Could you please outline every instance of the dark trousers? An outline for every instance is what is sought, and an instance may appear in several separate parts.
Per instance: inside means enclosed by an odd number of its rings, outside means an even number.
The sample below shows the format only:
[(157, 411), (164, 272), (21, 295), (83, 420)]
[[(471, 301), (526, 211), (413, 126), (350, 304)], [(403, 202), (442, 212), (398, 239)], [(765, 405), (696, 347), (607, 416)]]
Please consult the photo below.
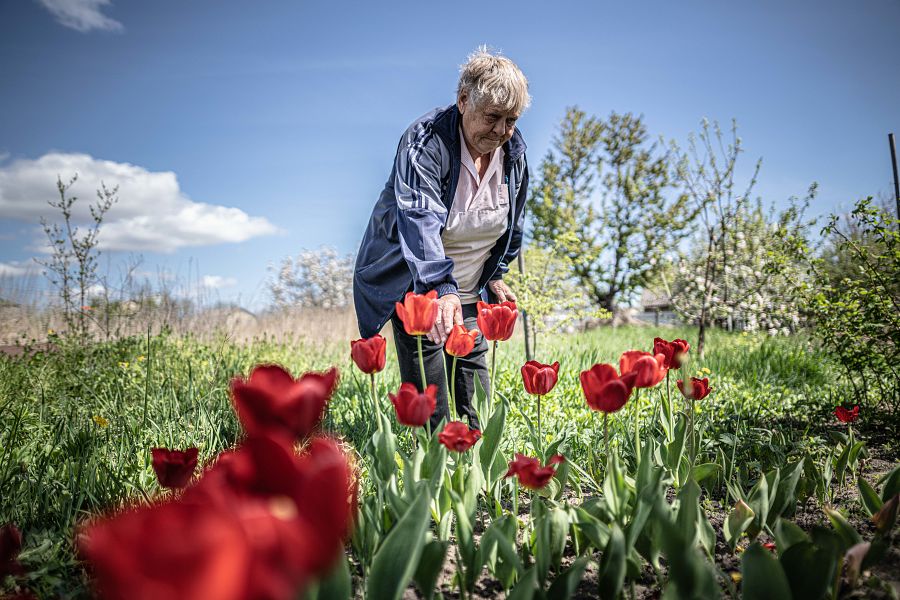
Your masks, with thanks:
[[(455, 406), (459, 420), (466, 418), (470, 427), (481, 428), (472, 403), (474, 395), (474, 378), (477, 374), (486, 393), (490, 394), (490, 384), (487, 363), (488, 342), (479, 334), (473, 351), (467, 357), (458, 357), (456, 361)], [(454, 357), (444, 352), (443, 347), (433, 343), (422, 335), (422, 351), (427, 383), (437, 385), (437, 407), (430, 420), (431, 430), (435, 430), (442, 420), (450, 421), (448, 402), (448, 392), (446, 382), (450, 380)], [(416, 336), (410, 336), (405, 331), (402, 323), (395, 311), (391, 320), (402, 382), (413, 382), (421, 391), (422, 387)], [(477, 328), (477, 304), (464, 304), (462, 307), (465, 327), (470, 330)], [(446, 365), (446, 381), (445, 376), (443, 363)]]

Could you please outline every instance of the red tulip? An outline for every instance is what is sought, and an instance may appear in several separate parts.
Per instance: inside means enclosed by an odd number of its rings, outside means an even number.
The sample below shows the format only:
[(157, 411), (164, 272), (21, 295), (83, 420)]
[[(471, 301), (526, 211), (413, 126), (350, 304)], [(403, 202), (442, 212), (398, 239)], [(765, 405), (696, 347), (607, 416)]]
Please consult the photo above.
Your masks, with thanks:
[(608, 413), (616, 412), (625, 405), (632, 390), (637, 373), (630, 373), (620, 378), (614, 366), (607, 364), (595, 364), (592, 368), (580, 373), (580, 380), (586, 400), (591, 409)]
[(175, 489), (184, 488), (190, 480), (197, 465), (198, 450), (195, 446), (184, 451), (155, 448), (151, 448), (152, 460), (152, 465), (161, 486), (166, 488)]
[(549, 393), (555, 386), (558, 380), (559, 362), (557, 361), (550, 365), (543, 364), (533, 360), (525, 363), (521, 368), (521, 372), (525, 389), (529, 394), (543, 396)]
[(453, 421), (446, 424), (443, 429), (438, 435), (439, 442), (445, 446), (450, 450), (457, 452), (464, 452), (473, 446), (481, 438), (481, 431), (476, 429), (470, 429), (465, 423), (458, 421)]
[(22, 534), (16, 526), (10, 523), (5, 525), (0, 528), (0, 582), (8, 575), (23, 575), (25, 571), (21, 564), (18, 562), (17, 557), (22, 547)]
[(100, 597), (112, 599), (153, 600), (159, 598), (216, 598), (226, 600), (236, 600), (258, 596), (251, 594), (249, 574), (253, 554), (245, 532), (240, 523), (229, 512), (207, 504), (179, 501), (134, 508), (110, 518), (102, 519), (87, 526), (78, 537), (79, 554), (88, 562)]
[(761, 546), (766, 549), (772, 552), (776, 552), (776, 544), (772, 542), (767, 542), (769, 543), (765, 543)]
[(253, 368), (248, 381), (238, 378), (232, 379), (232, 402), (243, 427), (249, 435), (279, 434), (298, 439), (306, 437), (314, 431), (320, 421), (326, 404), (336, 387), (338, 375), (337, 369), (333, 368), (324, 373), (310, 372), (295, 380), (283, 367), (276, 365), (264, 365)]
[(529, 489), (535, 490), (543, 488), (556, 473), (556, 469), (555, 465), (561, 463), (565, 460), (563, 456), (558, 454), (550, 458), (546, 466), (541, 467), (538, 459), (530, 457), (517, 453), (515, 459), (509, 463), (509, 468), (504, 477), (510, 477), (514, 475), (518, 477), (520, 484)]
[(438, 315), (437, 290), (432, 290), (423, 295), (408, 292), (405, 297), (403, 303), (396, 302), (396, 313), (403, 323), (406, 333), (410, 335), (424, 335), (429, 333), (433, 327)]
[(654, 339), (653, 355), (663, 354), (665, 358), (664, 362), (667, 369), (677, 369), (681, 367), (684, 356), (690, 348), (688, 342), (682, 339), (676, 339), (670, 342), (658, 337)]
[(370, 338), (351, 341), (351, 358), (363, 373), (370, 374), (376, 373), (384, 369), (386, 361), (386, 341), (384, 337), (379, 334)]
[(661, 354), (652, 355), (647, 352), (632, 350), (623, 353), (620, 358), (620, 370), (623, 376), (632, 372), (637, 374), (633, 387), (643, 388), (652, 387), (659, 383), (664, 379), (667, 372), (665, 365), (665, 356)]
[(708, 378), (699, 379), (695, 377), (691, 377), (690, 384), (690, 388), (686, 390), (683, 380), (677, 380), (677, 387), (685, 398), (692, 400), (700, 400), (706, 397), (712, 389), (709, 386), (709, 382)]
[(474, 348), (479, 333), (479, 329), (467, 330), (463, 324), (458, 324), (452, 328), (445, 344), (445, 351), (450, 355), (458, 357), (463, 357), (468, 355)]
[(298, 596), (309, 579), (327, 574), (340, 554), (355, 511), (355, 488), (347, 461), (333, 440), (314, 438), (299, 458), (282, 438), (250, 437), (236, 450), (224, 452), (195, 486), (188, 488), (178, 501), (140, 507), (87, 526), (78, 541), (79, 549), (90, 564), (103, 598), (162, 598), (286, 599)]
[(244, 527), (254, 559), (248, 577), (263, 598), (294, 598), (298, 587), (311, 577), (327, 574), (341, 552), (344, 538), (349, 532), (355, 508), (355, 487), (346, 458), (332, 439), (314, 437), (303, 455), (298, 457), (288, 445), (276, 438), (250, 437), (236, 450), (224, 454), (197, 485), (186, 491), (185, 498), (190, 501), (215, 505), (229, 511)]
[(477, 305), (477, 324), (485, 339), (492, 341), (504, 341), (509, 339), (513, 333), (518, 311), (515, 302), (507, 301), (497, 304), (489, 304), (479, 301)]
[(837, 406), (834, 411), (834, 413), (840, 422), (848, 424), (854, 422), (858, 417), (860, 408), (857, 404), (852, 409), (848, 410), (842, 406)]
[(396, 395), (389, 393), (389, 397), (395, 408), (398, 420), (402, 424), (413, 427), (423, 426), (433, 414), (436, 407), (436, 400), (437, 388), (435, 384), (428, 385), (424, 393), (419, 393), (415, 385), (409, 382), (403, 382)]

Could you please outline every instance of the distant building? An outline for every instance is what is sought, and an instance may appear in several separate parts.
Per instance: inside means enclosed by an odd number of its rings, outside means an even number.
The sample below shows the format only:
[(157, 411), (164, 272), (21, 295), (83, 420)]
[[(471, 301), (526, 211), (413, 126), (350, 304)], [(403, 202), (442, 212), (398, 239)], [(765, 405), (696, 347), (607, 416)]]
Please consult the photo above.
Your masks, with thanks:
[(675, 312), (670, 298), (664, 291), (660, 290), (644, 289), (641, 295), (640, 308), (633, 316), (642, 321), (656, 325), (679, 325), (683, 323)]

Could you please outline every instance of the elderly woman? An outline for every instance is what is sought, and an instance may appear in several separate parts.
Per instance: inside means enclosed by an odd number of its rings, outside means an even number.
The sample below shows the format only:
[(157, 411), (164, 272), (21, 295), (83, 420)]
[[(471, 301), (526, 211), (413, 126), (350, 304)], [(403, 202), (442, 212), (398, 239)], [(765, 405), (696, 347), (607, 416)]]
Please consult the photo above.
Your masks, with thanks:
[[(449, 416), (445, 372), (450, 373), (449, 357), (442, 348), (454, 324), (464, 324), (467, 329), (476, 329), (476, 302), (482, 299), (491, 302), (515, 301), (515, 296), (502, 279), (521, 247), (528, 176), (524, 141), (515, 123), (530, 103), (526, 78), (511, 60), (480, 47), (461, 69), (455, 104), (428, 112), (409, 126), (400, 140), (391, 172), (372, 213), (358, 253), (354, 276), (354, 300), (360, 333), (367, 338), (379, 332), (387, 321), (391, 321), (402, 380), (424, 389), (419, 370), (416, 338), (407, 334), (394, 309), (408, 291), (423, 294), (436, 289), (439, 307), (437, 322), (422, 345), (427, 383), (438, 386), (438, 403), (430, 422), (432, 429)], [(474, 350), (466, 357), (458, 359), (454, 386), (457, 415), (467, 418), (471, 427), (480, 428), (471, 400), (474, 393), (474, 378), (477, 374), (485, 390), (489, 390), (486, 340), (479, 334)]]

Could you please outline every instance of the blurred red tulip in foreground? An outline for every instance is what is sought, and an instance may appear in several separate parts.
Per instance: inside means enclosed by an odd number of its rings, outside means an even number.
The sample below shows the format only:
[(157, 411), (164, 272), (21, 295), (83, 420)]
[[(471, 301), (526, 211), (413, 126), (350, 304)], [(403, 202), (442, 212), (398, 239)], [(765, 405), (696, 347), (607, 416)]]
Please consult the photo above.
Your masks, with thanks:
[(293, 439), (301, 439), (310, 435), (318, 425), (326, 405), (337, 385), (338, 373), (335, 367), (323, 373), (307, 373), (295, 380), (288, 371), (278, 365), (261, 365), (253, 369), (248, 380), (236, 377), (232, 382), (232, 401), (236, 412), (246, 432), (250, 435), (266, 435), (270, 433), (289, 436)]
[(88, 562), (102, 598), (136, 598), (293, 599), (308, 581), (329, 571), (340, 554), (355, 511), (355, 492), (347, 460), (332, 440), (314, 438), (303, 455), (297, 457), (290, 445), (274, 438), (250, 437), (237, 449), (223, 453), (222, 458), (176, 501), (137, 507), (85, 526), (78, 537), (79, 552)]

